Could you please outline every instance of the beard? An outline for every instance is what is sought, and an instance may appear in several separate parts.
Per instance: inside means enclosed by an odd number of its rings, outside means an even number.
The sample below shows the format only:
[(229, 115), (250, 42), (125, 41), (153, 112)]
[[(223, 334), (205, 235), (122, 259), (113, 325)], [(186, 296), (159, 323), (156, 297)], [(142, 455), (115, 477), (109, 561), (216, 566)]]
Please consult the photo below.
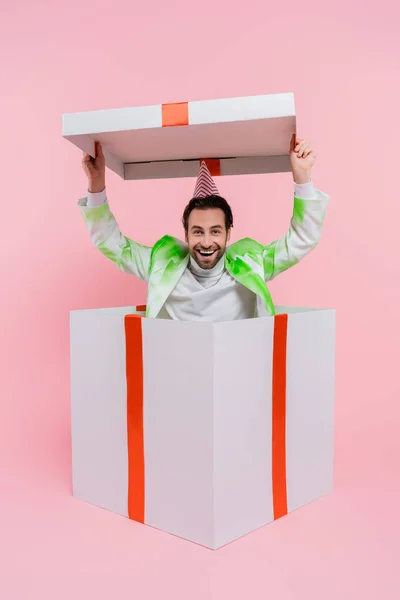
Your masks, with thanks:
[[(205, 250), (200, 247), (196, 247), (191, 249), (190, 253), (193, 258), (200, 268), (207, 270), (212, 269), (224, 255), (225, 249), (218, 246), (211, 249)], [(211, 255), (207, 256), (200, 254), (201, 251), (206, 252), (214, 251)]]

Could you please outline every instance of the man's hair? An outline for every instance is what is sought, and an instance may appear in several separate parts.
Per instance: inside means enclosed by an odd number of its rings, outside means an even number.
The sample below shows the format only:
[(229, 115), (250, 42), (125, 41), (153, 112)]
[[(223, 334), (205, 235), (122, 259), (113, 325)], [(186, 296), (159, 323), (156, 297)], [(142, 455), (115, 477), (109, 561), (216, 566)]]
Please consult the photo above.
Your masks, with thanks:
[(182, 221), (186, 234), (188, 231), (188, 222), (190, 213), (195, 209), (199, 209), (204, 210), (214, 208), (220, 208), (224, 213), (226, 230), (230, 229), (233, 225), (233, 218), (232, 211), (227, 201), (222, 197), (218, 195), (209, 195), (204, 198), (198, 197), (192, 198), (186, 207), (183, 214)]

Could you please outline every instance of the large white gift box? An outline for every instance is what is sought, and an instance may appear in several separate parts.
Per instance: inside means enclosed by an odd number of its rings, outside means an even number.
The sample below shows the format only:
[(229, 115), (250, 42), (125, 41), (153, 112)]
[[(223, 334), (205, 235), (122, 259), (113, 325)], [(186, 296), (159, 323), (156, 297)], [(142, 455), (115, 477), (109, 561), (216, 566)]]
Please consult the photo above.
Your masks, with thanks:
[(70, 317), (73, 492), (76, 498), (215, 550), (321, 497), (333, 488), (335, 310), (278, 307), (276, 316), (228, 322), (188, 322), (145, 318), (145, 306), (72, 311)]
[(130, 107), (62, 114), (62, 136), (80, 149), (94, 156), (94, 142), (99, 141), (102, 145), (107, 167), (126, 180), (189, 177), (197, 177), (201, 159), (205, 159), (213, 176), (283, 172), (290, 172), (289, 150), (291, 135), (296, 132), (296, 117), (293, 93), (274, 94)]

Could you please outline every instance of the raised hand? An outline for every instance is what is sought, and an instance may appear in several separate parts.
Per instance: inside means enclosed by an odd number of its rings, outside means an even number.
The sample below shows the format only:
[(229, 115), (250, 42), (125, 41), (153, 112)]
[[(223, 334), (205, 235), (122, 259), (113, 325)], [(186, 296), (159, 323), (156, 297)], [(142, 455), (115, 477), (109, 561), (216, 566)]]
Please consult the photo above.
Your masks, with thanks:
[(105, 159), (101, 145), (99, 142), (95, 142), (95, 158), (91, 157), (88, 153), (83, 152), (82, 165), (83, 169), (88, 178), (88, 191), (94, 193), (104, 190), (105, 186), (105, 166), (106, 168)]
[(293, 133), (290, 144), (290, 150), (289, 154), (294, 181), (299, 184), (306, 183), (311, 180), (311, 171), (316, 159), (316, 156), (305, 140), (297, 138)]

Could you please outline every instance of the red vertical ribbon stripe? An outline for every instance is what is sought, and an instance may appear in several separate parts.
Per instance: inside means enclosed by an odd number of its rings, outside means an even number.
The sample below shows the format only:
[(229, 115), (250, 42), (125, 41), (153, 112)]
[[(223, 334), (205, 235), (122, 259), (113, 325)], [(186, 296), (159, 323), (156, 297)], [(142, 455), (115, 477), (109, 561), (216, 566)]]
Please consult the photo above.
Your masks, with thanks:
[(142, 317), (138, 315), (126, 315), (125, 319), (126, 363), (127, 395), (127, 429), (128, 451), (128, 515), (130, 519), (144, 523), (145, 514), (145, 479), (144, 454), (143, 407), (143, 370)]
[(273, 497), (274, 519), (277, 519), (287, 514), (286, 460), (286, 374), (287, 340), (288, 317), (287, 313), (274, 316), (273, 368), (272, 395), (272, 479)]

